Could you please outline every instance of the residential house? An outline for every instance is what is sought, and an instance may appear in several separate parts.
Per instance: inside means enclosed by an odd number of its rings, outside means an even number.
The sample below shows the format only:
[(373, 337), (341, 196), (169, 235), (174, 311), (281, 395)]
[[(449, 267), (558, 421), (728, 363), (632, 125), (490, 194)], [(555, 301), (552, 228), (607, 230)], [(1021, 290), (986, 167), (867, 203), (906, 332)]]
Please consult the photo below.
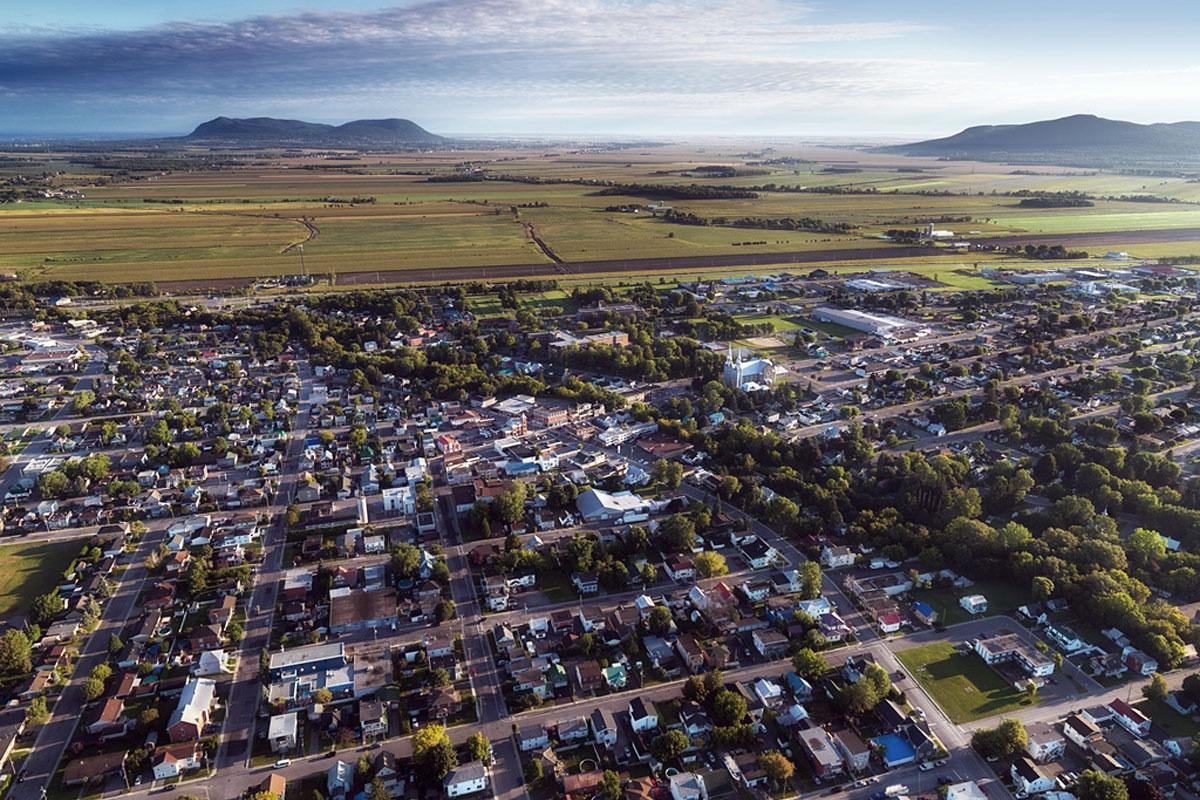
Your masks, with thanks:
[(204, 678), (190, 678), (184, 688), (176, 708), (168, 722), (167, 731), (172, 742), (179, 742), (197, 739), (202, 736), (216, 702), (216, 685), (214, 681)]
[(487, 770), (481, 761), (476, 760), (456, 767), (449, 772), (442, 781), (447, 797), (459, 797), (484, 791), (488, 784)]
[(631, 725), (634, 731), (641, 732), (652, 731), (658, 727), (658, 715), (653, 703), (639, 696), (630, 701), (628, 708)]
[(284, 713), (271, 716), (268, 727), (268, 739), (274, 752), (280, 753), (294, 750), (297, 744), (298, 716), (297, 712)]
[(1017, 790), (1028, 795), (1038, 794), (1049, 791), (1054, 788), (1055, 784), (1054, 778), (1040, 765), (1023, 755), (1022, 755), (1015, 758), (1010, 769), (1010, 774)]
[(1027, 726), (1028, 741), (1025, 750), (1032, 759), (1038, 762), (1043, 763), (1055, 760), (1062, 756), (1066, 748), (1066, 740), (1064, 736), (1057, 728), (1046, 722), (1037, 722)]

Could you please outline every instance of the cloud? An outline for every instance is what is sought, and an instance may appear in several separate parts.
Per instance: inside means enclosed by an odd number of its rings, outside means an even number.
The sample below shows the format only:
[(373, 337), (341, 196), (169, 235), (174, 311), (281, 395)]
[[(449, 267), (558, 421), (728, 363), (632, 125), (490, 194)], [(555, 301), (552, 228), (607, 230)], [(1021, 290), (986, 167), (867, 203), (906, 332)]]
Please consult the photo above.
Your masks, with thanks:
[(133, 31), (23, 31), (0, 38), (0, 96), (12, 111), (32, 113), (35, 100), (50, 100), (102, 115), (123, 107), (143, 115), (160, 103), (159, 117), (181, 118), (188, 108), (193, 118), (232, 109), (311, 108), (307, 116), (341, 120), (368, 110), (407, 115), (409, 109), (435, 109), (442, 125), (456, 117), (469, 128), (473, 115), (494, 118), (536, 117), (546, 106), (575, 117), (618, 103), (626, 107), (685, 111), (681, 104), (716, 100), (732, 106), (779, 101), (777, 95), (828, 100), (839, 94), (870, 98), (905, 91), (936, 72), (935, 63), (844, 55), (854, 48), (922, 33), (925, 27), (903, 20), (826, 21), (819, 9), (787, 0), (704, 1), (700, 0), (430, 0), (369, 13), (315, 12), (209, 24), (180, 23)]

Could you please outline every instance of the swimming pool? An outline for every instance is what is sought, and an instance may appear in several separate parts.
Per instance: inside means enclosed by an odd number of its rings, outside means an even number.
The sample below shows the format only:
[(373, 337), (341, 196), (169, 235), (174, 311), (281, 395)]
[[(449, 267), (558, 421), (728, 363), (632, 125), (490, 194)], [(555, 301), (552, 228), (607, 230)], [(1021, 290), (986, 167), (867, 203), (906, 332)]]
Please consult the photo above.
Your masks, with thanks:
[(873, 742), (883, 748), (883, 758), (885, 763), (889, 768), (913, 762), (916, 756), (914, 748), (901, 736), (895, 733), (890, 733), (873, 739)]

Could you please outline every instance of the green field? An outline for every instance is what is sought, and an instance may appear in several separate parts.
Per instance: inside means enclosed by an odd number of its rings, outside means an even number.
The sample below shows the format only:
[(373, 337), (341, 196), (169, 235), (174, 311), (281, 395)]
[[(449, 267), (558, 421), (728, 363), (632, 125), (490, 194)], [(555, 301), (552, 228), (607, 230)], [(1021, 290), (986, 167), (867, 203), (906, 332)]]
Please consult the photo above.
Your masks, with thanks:
[(952, 643), (938, 642), (901, 651), (895, 655), (953, 722), (962, 723), (1005, 713), (1031, 704), (1024, 693), (1016, 691), (974, 653), (964, 654), (958, 653)]
[(62, 582), (63, 573), (79, 552), (81, 540), (63, 542), (18, 544), (0, 547), (0, 562), (6, 565), (4, 570), (0, 571), (0, 619), (6, 619), (24, 612), (35, 597), (51, 590)]
[[(548, 266), (552, 261), (529, 236), (529, 225), (557, 257), (570, 262), (777, 253), (814, 253), (813, 260), (796, 265), (800, 255), (775, 268), (803, 269), (820, 264), (834, 272), (903, 267), (935, 277), (950, 290), (989, 288), (992, 284), (974, 270), (983, 263), (1025, 266), (1020, 260), (986, 252), (892, 261), (879, 235), (888, 229), (917, 227), (934, 220), (979, 242), (998, 234), (1161, 231), (1141, 242), (1095, 244), (1088, 251), (1125, 250), (1142, 257), (1200, 254), (1200, 240), (1177, 231), (1200, 229), (1200, 185), (1178, 177), (1152, 178), (1047, 167), (1028, 169), (848, 152), (812, 151), (798, 145), (792, 155), (812, 163), (757, 165), (750, 174), (721, 178), (694, 171), (701, 163), (747, 167), (742, 149), (733, 145), (700, 151), (678, 144), (596, 153), (558, 153), (529, 148), (413, 154), (364, 154), (331, 161), (315, 155), (250, 154), (233, 157), (219, 169), (143, 171), (108, 171), (60, 156), (22, 156), (11, 169), (16, 174), (54, 173), (53, 186), (84, 191), (84, 200), (31, 200), (0, 206), (0, 270), (29, 279), (84, 279), (114, 282), (268, 277), (300, 272), (298, 244), (304, 242), (305, 267), (315, 275), (380, 272), (374, 283), (388, 283), (387, 270), (419, 270), (419, 281), (438, 282), (441, 268), (479, 267), (478, 279), (489, 280), (488, 267), (514, 264)], [(804, 188), (809, 191), (760, 191), (756, 198), (663, 200), (674, 209), (710, 220), (806, 218), (853, 225), (849, 233), (675, 224), (644, 210), (655, 198), (603, 194), (594, 186), (556, 180), (698, 186)], [(1096, 198), (1091, 208), (1031, 209), (1000, 193), (1020, 190), (1089, 192)], [(439, 182), (429, 176), (451, 175), (464, 160), (489, 164), (488, 170), (515, 180)], [(654, 267), (653, 275), (767, 272), (772, 267), (696, 269), (666, 263)], [(853, 262), (822, 262), (819, 253), (864, 248), (877, 256)], [(1120, 195), (1145, 194), (1178, 202), (1129, 202)], [(639, 213), (607, 209), (640, 205)]]

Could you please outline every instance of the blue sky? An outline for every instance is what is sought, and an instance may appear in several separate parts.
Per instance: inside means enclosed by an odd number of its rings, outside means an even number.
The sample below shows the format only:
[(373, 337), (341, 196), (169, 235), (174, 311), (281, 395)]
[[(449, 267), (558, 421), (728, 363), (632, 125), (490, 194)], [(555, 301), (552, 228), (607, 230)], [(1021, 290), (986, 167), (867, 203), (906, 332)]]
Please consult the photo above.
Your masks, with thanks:
[(404, 116), (440, 133), (581, 134), (827, 136), (942, 136), (971, 124), (1021, 121), (1084, 112), (1144, 122), (1200, 118), (1200, 52), (1193, 43), (1200, 26), (1200, 4), (1192, 2), (1075, 0), (898, 3), (879, 0), (405, 0), (399, 3), (359, 0), (42, 0), (6, 9), (0, 24), (0, 134), (49, 135), (118, 133), (178, 134), (213, 116), (273, 115), (332, 122), (365, 117)]

